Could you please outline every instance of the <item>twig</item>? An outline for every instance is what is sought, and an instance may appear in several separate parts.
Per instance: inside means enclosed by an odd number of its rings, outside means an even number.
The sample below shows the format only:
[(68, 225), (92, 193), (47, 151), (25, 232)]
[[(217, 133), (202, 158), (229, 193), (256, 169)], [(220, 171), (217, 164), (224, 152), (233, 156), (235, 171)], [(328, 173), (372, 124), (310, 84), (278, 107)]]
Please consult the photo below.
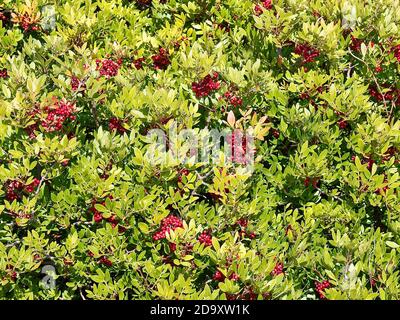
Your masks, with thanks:
[(385, 97), (379, 84), (377, 79), (376, 78), (374, 74), (369, 67), (367, 63), (363, 60), (354, 55), (350, 50), (348, 51), (350, 54), (350, 55), (359, 61), (363, 63), (364, 63), (368, 70), (371, 74), (378, 89), (383, 99), (383, 102), (386, 109), (387, 107), (387, 103)]

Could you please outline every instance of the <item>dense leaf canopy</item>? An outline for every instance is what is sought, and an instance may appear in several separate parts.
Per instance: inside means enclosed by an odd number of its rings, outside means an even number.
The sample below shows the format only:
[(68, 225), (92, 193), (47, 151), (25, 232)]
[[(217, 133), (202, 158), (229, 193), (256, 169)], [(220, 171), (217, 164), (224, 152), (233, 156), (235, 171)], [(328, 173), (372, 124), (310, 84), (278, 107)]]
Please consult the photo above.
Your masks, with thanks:
[[(400, 249), (400, 155), (400, 0), (197, 0), (1, 0), (0, 11), (0, 299), (400, 299), (399, 253)], [(171, 148), (163, 162), (147, 156), (152, 145), (148, 133), (155, 129), (166, 132), (174, 128), (178, 133), (185, 129), (204, 137), (212, 130), (252, 130), (254, 141), (252, 171), (245, 170), (246, 159), (227, 163), (222, 153), (213, 161), (179, 161)], [(187, 153), (191, 144), (179, 136), (180, 150)]]

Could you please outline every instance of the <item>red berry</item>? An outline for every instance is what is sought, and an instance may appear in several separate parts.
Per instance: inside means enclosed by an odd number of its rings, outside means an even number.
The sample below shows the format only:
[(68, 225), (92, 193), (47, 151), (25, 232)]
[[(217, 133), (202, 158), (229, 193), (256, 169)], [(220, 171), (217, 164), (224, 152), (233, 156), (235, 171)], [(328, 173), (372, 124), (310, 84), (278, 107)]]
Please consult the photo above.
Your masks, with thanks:
[(341, 119), (338, 121), (338, 125), (340, 129), (344, 129), (348, 126), (348, 122), (346, 121), (347, 120)]
[(280, 134), (281, 133), (277, 130), (276, 129), (272, 129), (271, 131), (273, 136), (277, 139), (279, 138)]
[(142, 58), (135, 59), (133, 62), (134, 65), (137, 70), (142, 69), (143, 69), (143, 63), (145, 60), (145, 58), (144, 57), (140, 57)]
[(248, 220), (244, 218), (240, 218), (236, 223), (241, 227), (246, 228), (248, 224)]
[(123, 121), (114, 117), (109, 120), (109, 129), (112, 131), (116, 131), (121, 134), (127, 131), (122, 125)]
[(10, 276), (10, 277), (12, 281), (16, 281), (18, 274), (14, 271), (13, 271)]
[(179, 171), (178, 178), (178, 182), (182, 183), (182, 177), (184, 176), (188, 176), (190, 172), (188, 172), (190, 171), (186, 169), (182, 169)]
[(201, 233), (198, 239), (198, 241), (206, 246), (211, 246), (212, 244), (212, 237), (209, 231), (203, 231), (205, 232)]
[(325, 280), (321, 282), (315, 281), (315, 288), (321, 300), (322, 299), (326, 299), (325, 295), (324, 295), (323, 291), (331, 286), (330, 282), (327, 280)]
[(94, 220), (96, 223), (100, 223), (102, 221), (103, 217), (101, 213), (100, 212), (96, 212), (95, 214), (94, 212)]
[(96, 70), (98, 70), (99, 71), (101, 76), (104, 76), (108, 78), (113, 77), (117, 75), (120, 67), (120, 64), (109, 59), (105, 59), (101, 60), (97, 59), (96, 62)]
[(0, 70), (0, 78), (7, 79), (8, 77), (8, 73), (7, 69), (3, 68), (5, 69)]
[(392, 50), (394, 53), (395, 58), (400, 62), (400, 45), (396, 45), (398, 46), (395, 46)]
[(169, 243), (169, 248), (171, 252), (177, 251), (176, 250), (176, 244), (174, 243)]
[(76, 110), (74, 103), (69, 102), (64, 99), (60, 100), (54, 98), (54, 105), (45, 107), (45, 112), (47, 112), (47, 115), (41, 124), (46, 130), (48, 132), (60, 131), (62, 128), (65, 121), (69, 120), (75, 120), (74, 114)]
[(255, 239), (256, 238), (256, 234), (253, 232), (251, 232), (246, 235), (251, 239)]
[(76, 76), (72, 76), (71, 79), (71, 87), (73, 91), (77, 91), (78, 89), (83, 90), (87, 89), (86, 88), (86, 84), (77, 77)]
[(163, 219), (161, 223), (160, 229), (153, 235), (153, 240), (156, 241), (160, 240), (165, 238), (167, 233), (169, 233), (170, 230), (174, 230), (178, 228), (182, 228), (183, 227), (183, 223), (181, 219), (173, 215), (169, 215), (169, 216)]
[(283, 268), (284, 268), (283, 263), (277, 263), (274, 268), (272, 272), (270, 273), (274, 276), (276, 276), (280, 274), (284, 273)]
[(229, 277), (229, 279), (236, 282), (237, 281), (240, 279), (239, 275), (235, 274), (237, 273), (232, 273)]
[(316, 58), (320, 55), (320, 52), (316, 49), (307, 44), (298, 44), (295, 48), (294, 52), (299, 55), (302, 56), (302, 64), (314, 62)]
[(162, 48), (160, 48), (158, 54), (152, 56), (151, 58), (153, 61), (153, 65), (154, 69), (159, 70), (166, 70), (168, 66), (170, 63), (169, 56), (166, 49)]
[(107, 217), (107, 222), (111, 223), (111, 224), (113, 228), (117, 226), (118, 225), (118, 221), (116, 215), (112, 214), (114, 215), (111, 215), (108, 219)]
[(217, 270), (213, 276), (213, 280), (220, 282), (224, 281), (225, 279), (225, 275), (224, 277), (223, 273), (218, 270)]
[(260, 4), (258, 4), (254, 7), (255, 15), (259, 16), (260, 15), (262, 14), (265, 9), (268, 10), (272, 9), (272, 0), (265, 0), (261, 2), (261, 6)]

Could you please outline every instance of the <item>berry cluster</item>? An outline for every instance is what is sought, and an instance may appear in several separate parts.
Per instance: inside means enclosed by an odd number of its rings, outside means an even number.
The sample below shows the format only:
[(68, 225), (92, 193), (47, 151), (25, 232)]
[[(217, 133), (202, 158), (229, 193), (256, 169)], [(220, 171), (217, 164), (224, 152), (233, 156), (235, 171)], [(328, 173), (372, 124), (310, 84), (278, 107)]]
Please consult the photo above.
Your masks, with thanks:
[(249, 287), (251, 288), (245, 288), (241, 294), (239, 295), (238, 299), (243, 300), (256, 300), (258, 296), (258, 294), (254, 292), (253, 288)]
[(198, 240), (201, 244), (203, 244), (207, 247), (212, 245), (212, 236), (210, 232), (211, 231), (204, 231), (199, 235)]
[[(6, 270), (7, 274), (12, 281), (15, 281), (18, 275), (16, 271), (15, 272), (15, 267), (13, 265), (9, 264), (8, 263), (5, 267), (5, 272)], [(4, 277), (1, 279), (3, 280), (6, 278)]]
[(103, 258), (102, 256), (99, 260), (99, 263), (104, 265), (108, 267), (111, 267), (112, 265), (112, 261), (107, 258), (103, 256)]
[(242, 228), (246, 228), (248, 225), (248, 220), (244, 218), (241, 218), (237, 220), (236, 224), (240, 226)]
[(84, 90), (86, 89), (86, 84), (77, 77), (76, 76), (72, 76), (71, 79), (71, 87), (73, 91)]
[(171, 252), (177, 251), (176, 250), (176, 244), (174, 243), (169, 243), (168, 246), (169, 244), (169, 248)]
[(164, 48), (160, 48), (158, 54), (152, 56), (151, 58), (153, 62), (153, 65), (154, 69), (159, 70), (166, 70), (168, 66), (170, 63), (169, 56), (166, 49)]
[(229, 280), (236, 281), (234, 282), (239, 281), (240, 278), (238, 274), (237, 276), (237, 274), (233, 272), (233, 273), (230, 274), (229, 279)]
[(5, 69), (0, 70), (0, 78), (7, 79), (8, 77), (8, 73), (7, 69), (3, 68)]
[(382, 65), (377, 65), (374, 70), (378, 73), (382, 72), (383, 70), (384, 69), (380, 66)]
[(138, 70), (143, 69), (143, 63), (145, 60), (145, 58), (143, 57), (136, 59), (133, 61), (134, 67)]
[[(118, 226), (118, 230), (121, 234), (122, 233), (126, 231), (126, 228), (120, 225), (116, 215), (114, 214), (107, 218), (104, 218), (101, 212), (96, 209), (95, 206), (96, 204), (100, 204), (104, 206), (105, 206), (105, 201), (99, 202), (94, 199), (92, 201), (92, 205), (89, 209), (89, 213), (93, 214), (93, 218), (96, 223), (100, 223), (103, 219), (108, 222), (112, 224), (111, 225), (114, 229), (117, 225)], [(113, 199), (112, 195), (108, 196), (109, 199)]]
[[(152, 0), (136, 0), (136, 3), (139, 8), (144, 9), (145, 9), (151, 6), (152, 4)], [(160, 0), (158, 1), (162, 4), (165, 4), (168, 0)]]
[(119, 224), (119, 222), (116, 215), (114, 214), (113, 214), (108, 218), (105, 220), (110, 223), (111, 223), (112, 228), (116, 228), (114, 227), (118, 226), (118, 232), (120, 233), (124, 233), (126, 231), (126, 227), (122, 226), (124, 225)]
[(64, 99), (60, 100), (55, 99), (53, 105), (45, 107), (44, 110), (47, 114), (47, 115), (41, 124), (46, 130), (48, 132), (60, 131), (65, 123), (68, 119), (73, 120), (77, 117), (73, 114), (76, 112), (75, 103), (69, 102)]
[(110, 59), (102, 59), (104, 60), (97, 59), (96, 62), (96, 70), (98, 70), (100, 74), (100, 76), (104, 76), (108, 78), (110, 78), (116, 76), (121, 66), (122, 61), (120, 61), (116, 62)]
[(26, 185), (21, 182), (17, 180), (15, 180), (9, 181), (5, 183), (6, 193), (6, 199), (9, 201), (19, 200), (20, 199), (23, 192), (30, 193), (34, 192), (39, 184), (40, 184), (40, 180), (36, 178), (34, 178), (32, 182), (30, 184)]
[(323, 291), (331, 286), (330, 282), (327, 280), (325, 280), (321, 282), (315, 281), (315, 287), (316, 291), (321, 299), (326, 299), (324, 294)]
[(213, 91), (219, 90), (220, 86), (220, 82), (218, 81), (219, 75), (216, 71), (212, 76), (208, 75), (204, 78), (198, 82), (193, 82), (192, 85), (192, 89), (194, 93), (195, 93), (197, 98), (199, 98), (207, 96)]
[(3, 10), (1, 11), (0, 12), (0, 21), (2, 21), (3, 25), (3, 26), (10, 21), (11, 16), (10, 12)]
[(182, 180), (183, 176), (188, 176), (189, 174), (189, 170), (187, 169), (181, 169), (178, 174), (178, 182), (181, 183), (182, 183)]
[(319, 87), (314, 87), (314, 88), (304, 92), (300, 93), (298, 97), (302, 100), (306, 100), (317, 110), (319, 106), (318, 105), (316, 101), (316, 99), (317, 95), (322, 93), (325, 91), (327, 91), (327, 87), (325, 86), (317, 86)]
[(299, 44), (297, 45), (296, 46), (294, 52), (299, 55), (302, 56), (302, 64), (310, 63), (315, 61), (315, 60), (320, 54), (319, 50), (316, 49), (307, 44)]
[(39, 31), (40, 29), (39, 21), (36, 20), (27, 13), (22, 14), (24, 15), (20, 15), (15, 18), (16, 23), (18, 23), (23, 30), (24, 32)]
[(36, 178), (34, 178), (32, 182), (30, 184), (26, 185), (24, 190), (28, 193), (30, 193), (34, 192), (39, 185), (40, 184), (40, 180)]
[(315, 177), (314, 178), (306, 177), (306, 179), (304, 181), (304, 186), (307, 187), (311, 185), (315, 188), (318, 188), (318, 184), (320, 180), (319, 178)]
[(400, 106), (400, 89), (390, 88), (389, 89), (387, 85), (382, 85), (382, 89), (386, 89), (384, 93), (380, 93), (376, 86), (370, 86), (369, 91), (370, 94), (375, 100), (380, 102), (385, 101), (393, 101), (395, 105)]
[[(95, 204), (97, 204), (96, 200), (93, 200), (92, 203), (92, 207), (89, 208), (89, 212), (93, 214), (94, 221), (97, 223), (99, 223), (103, 220), (103, 216), (101, 212), (100, 212), (95, 208)], [(104, 206), (105, 206), (105, 202), (100, 203)]]
[(213, 280), (215, 281), (222, 282), (225, 280), (225, 276), (224, 275), (221, 271), (217, 270), (214, 274), (213, 276)]
[(13, 181), (6, 182), (5, 186), (6, 190), (6, 199), (10, 201), (14, 201), (15, 199), (19, 199), (19, 197), (18, 193), (22, 191), (24, 186), (20, 181), (15, 180)]
[(102, 170), (103, 172), (100, 176), (101, 179), (105, 180), (109, 178), (109, 174), (108, 173), (112, 170), (113, 164), (111, 160)]
[(181, 219), (173, 215), (169, 215), (169, 216), (163, 219), (161, 223), (160, 229), (153, 235), (153, 240), (156, 241), (160, 240), (165, 238), (167, 233), (178, 228), (182, 228), (183, 224)]
[(247, 229), (248, 224), (248, 220), (244, 218), (239, 218), (241, 219), (237, 220), (236, 225), (238, 225), (240, 227), (239, 234), (241, 237), (246, 237), (246, 236), (251, 239), (255, 239), (256, 238), (256, 234), (252, 231), (249, 232)]
[(116, 131), (121, 134), (127, 131), (123, 126), (123, 120), (114, 117), (110, 119), (109, 120), (109, 129), (112, 131)]
[(398, 61), (399, 63), (400, 61), (400, 45), (398, 45), (393, 48), (393, 52), (395, 57)]
[(228, 22), (224, 21), (221, 23), (216, 24), (216, 27), (219, 29), (229, 33), (231, 29), (231, 28)]
[(367, 163), (367, 168), (370, 172), (372, 169), (372, 167), (375, 162), (372, 158), (365, 158), (361, 160), (362, 165), (363, 164)]
[(35, 139), (36, 137), (35, 131), (39, 130), (38, 124), (37, 123), (33, 123), (35, 124), (29, 125), (29, 126), (25, 128), (25, 130), (28, 135), (30, 139)]
[(271, 273), (271, 275), (276, 276), (284, 273), (283, 268), (284, 270), (284, 266), (283, 263), (277, 263)]
[(280, 137), (280, 133), (279, 130), (275, 129), (271, 129), (270, 131), (272, 135), (275, 139), (278, 139)]
[(243, 102), (242, 98), (238, 96), (233, 94), (231, 91), (227, 91), (224, 95), (224, 97), (227, 102), (234, 107), (241, 106)]
[(340, 119), (338, 122), (338, 124), (339, 128), (343, 130), (344, 129), (348, 126), (348, 122), (344, 119)]
[(358, 39), (352, 35), (351, 34), (351, 39), (350, 48), (352, 51), (359, 52), (361, 51), (361, 45), (363, 42), (362, 40)]
[(107, 220), (107, 222), (111, 223), (112, 228), (114, 228), (118, 225), (118, 221), (116, 215), (112, 214), (109, 218), (105, 219)]
[[(226, 277), (224, 275), (221, 271), (217, 270), (214, 274), (213, 276), (213, 280), (215, 281), (222, 282), (224, 281)], [(239, 275), (234, 272), (232, 272), (228, 277), (228, 279), (237, 282), (235, 281), (239, 281), (240, 278)]]

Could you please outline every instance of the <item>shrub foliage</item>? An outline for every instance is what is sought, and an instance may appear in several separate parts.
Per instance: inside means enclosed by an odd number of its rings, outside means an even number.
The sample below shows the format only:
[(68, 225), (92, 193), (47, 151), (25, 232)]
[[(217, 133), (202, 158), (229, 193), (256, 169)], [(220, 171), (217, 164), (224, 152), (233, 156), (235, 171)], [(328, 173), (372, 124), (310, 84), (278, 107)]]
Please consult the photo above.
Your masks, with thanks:
[[(0, 298), (13, 299), (400, 299), (399, 257), (400, 243), (399, 151), (400, 147), (400, 0), (274, 0), (270, 1), (232, 0), (135, 0), (2, 0), (0, 12)], [(145, 156), (150, 144), (146, 134), (152, 129), (168, 130), (174, 125), (178, 130), (193, 129), (201, 136), (208, 129), (255, 128), (255, 168), (249, 175), (240, 164), (179, 162), (172, 156), (166, 161), (155, 162)]]

